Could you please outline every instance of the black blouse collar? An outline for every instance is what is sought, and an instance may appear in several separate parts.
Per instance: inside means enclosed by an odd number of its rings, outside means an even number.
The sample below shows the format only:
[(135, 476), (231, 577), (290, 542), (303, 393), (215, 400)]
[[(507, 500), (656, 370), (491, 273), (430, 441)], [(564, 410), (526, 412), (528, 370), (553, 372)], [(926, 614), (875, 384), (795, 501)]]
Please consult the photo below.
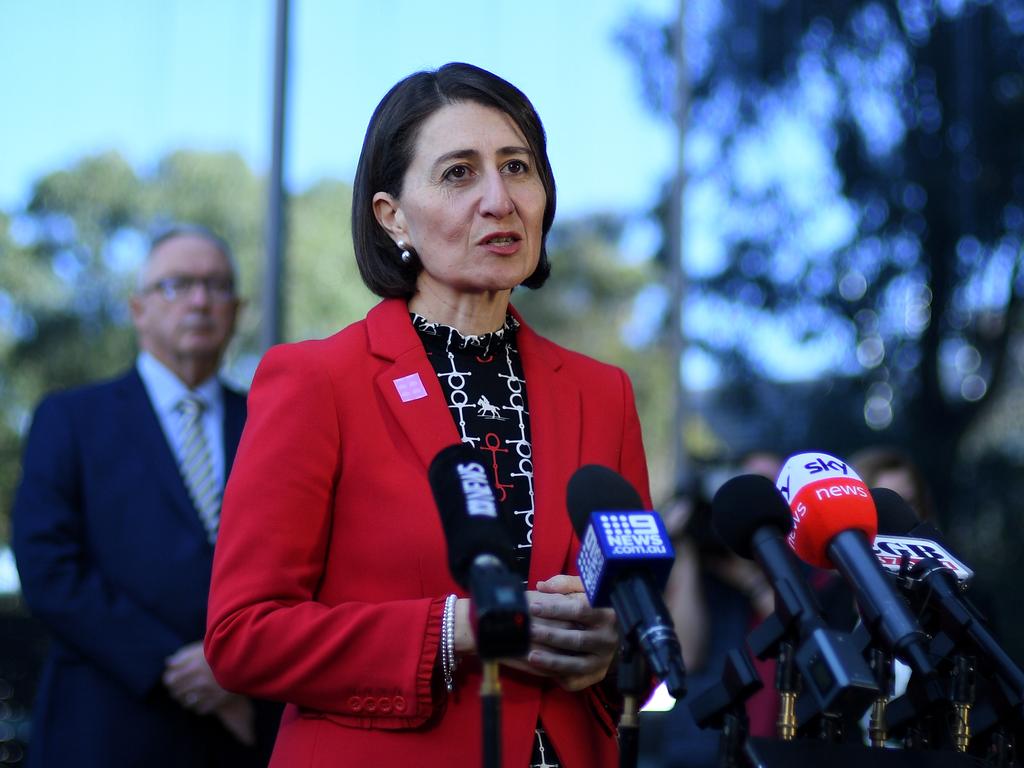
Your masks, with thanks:
[(502, 327), (492, 332), (478, 335), (464, 335), (453, 327), (433, 322), (415, 313), (410, 314), (413, 325), (426, 346), (453, 352), (462, 352), (478, 356), (488, 356), (510, 344), (514, 344), (515, 333), (521, 324), (508, 312)]

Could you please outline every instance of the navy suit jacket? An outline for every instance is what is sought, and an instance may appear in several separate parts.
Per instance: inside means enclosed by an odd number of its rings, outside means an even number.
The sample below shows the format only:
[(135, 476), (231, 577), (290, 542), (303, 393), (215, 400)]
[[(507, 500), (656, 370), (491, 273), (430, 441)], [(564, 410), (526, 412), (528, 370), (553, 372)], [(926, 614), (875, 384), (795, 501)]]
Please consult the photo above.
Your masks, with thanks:
[[(266, 765), (258, 750), (241, 749), (216, 718), (193, 715), (172, 700), (161, 681), (167, 657), (183, 646), (203, 638), (213, 550), (177, 467), (177, 462), (135, 368), (117, 379), (47, 396), (37, 409), (25, 448), (22, 479), (13, 508), (13, 544), (26, 603), (54, 636), (37, 693), (29, 751), (31, 766), (144, 766), (148, 768), (217, 765)], [(224, 388), (224, 438), (225, 474), (230, 469), (245, 419), (245, 397)], [(273, 740), (273, 726), (263, 737), (267, 747)]]

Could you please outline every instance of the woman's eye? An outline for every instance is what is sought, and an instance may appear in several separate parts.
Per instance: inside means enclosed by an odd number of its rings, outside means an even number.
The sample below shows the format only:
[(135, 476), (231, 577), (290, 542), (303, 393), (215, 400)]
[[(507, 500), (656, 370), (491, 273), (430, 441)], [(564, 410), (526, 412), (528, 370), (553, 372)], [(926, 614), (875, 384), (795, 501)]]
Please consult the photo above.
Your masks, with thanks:
[(529, 169), (528, 165), (523, 160), (510, 160), (506, 165), (506, 169), (513, 174), (519, 174), (526, 173)]
[(467, 166), (463, 165), (457, 165), (448, 169), (443, 175), (443, 179), (453, 181), (458, 181), (467, 178), (469, 174), (469, 170)]

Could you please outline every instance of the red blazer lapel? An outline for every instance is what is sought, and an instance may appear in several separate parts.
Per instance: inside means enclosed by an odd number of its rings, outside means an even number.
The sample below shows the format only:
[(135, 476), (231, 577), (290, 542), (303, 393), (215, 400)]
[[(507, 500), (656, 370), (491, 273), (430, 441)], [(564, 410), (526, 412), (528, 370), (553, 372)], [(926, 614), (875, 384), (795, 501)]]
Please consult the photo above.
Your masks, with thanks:
[(381, 302), (367, 314), (367, 329), (371, 353), (393, 363), (375, 377), (375, 386), (421, 461), (426, 468), (441, 449), (459, 442), (459, 435), (434, 370), (410, 321), (406, 303), (398, 298)]
[[(566, 490), (569, 478), (579, 465), (581, 429), (581, 391), (574, 381), (559, 372), (562, 362), (557, 349), (533, 332), (513, 308), (513, 313), (522, 324), (517, 336), (525, 373), (532, 440), (535, 491), (534, 546), (531, 555), (530, 584), (566, 571), (566, 562), (572, 551), (572, 530), (566, 507)], [(409, 319), (406, 302), (398, 299), (384, 300), (366, 315), (370, 353), (392, 363), (375, 378), (375, 386), (423, 464), (426, 468), (441, 449), (459, 442), (459, 435), (435, 372)]]
[(566, 491), (569, 478), (579, 465), (581, 430), (581, 392), (575, 382), (561, 372), (562, 363), (558, 350), (539, 336), (523, 323), (517, 335), (526, 380), (533, 451), (535, 510), (529, 581), (531, 587), (538, 581), (567, 571), (566, 562), (572, 550), (572, 529), (566, 506)]

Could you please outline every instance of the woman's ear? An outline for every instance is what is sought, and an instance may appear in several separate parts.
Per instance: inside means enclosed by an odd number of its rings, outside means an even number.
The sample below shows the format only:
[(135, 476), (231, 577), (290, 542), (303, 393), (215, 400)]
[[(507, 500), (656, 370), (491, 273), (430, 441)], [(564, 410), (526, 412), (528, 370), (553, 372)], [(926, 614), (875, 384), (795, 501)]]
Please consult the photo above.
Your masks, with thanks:
[(397, 240), (407, 237), (404, 219), (398, 200), (388, 193), (384, 192), (377, 192), (372, 199), (373, 211), (376, 219), (382, 228), (391, 235), (393, 239)]

